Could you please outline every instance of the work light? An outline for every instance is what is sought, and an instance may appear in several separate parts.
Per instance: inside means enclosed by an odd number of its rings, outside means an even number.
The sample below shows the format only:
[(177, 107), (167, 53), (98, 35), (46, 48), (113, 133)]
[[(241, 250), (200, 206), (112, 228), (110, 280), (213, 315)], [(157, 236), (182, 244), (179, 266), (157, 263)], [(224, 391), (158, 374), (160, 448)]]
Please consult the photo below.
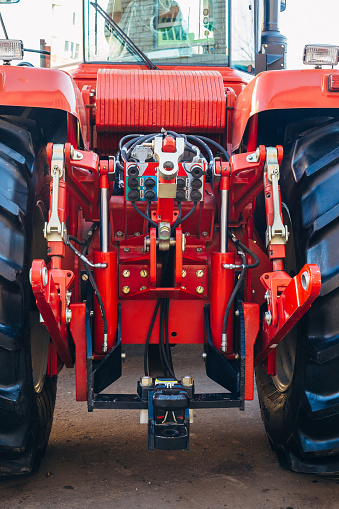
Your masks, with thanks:
[(306, 45), (304, 49), (303, 63), (307, 65), (328, 65), (335, 66), (338, 62), (339, 50), (339, 46), (329, 45)]
[(22, 60), (24, 54), (22, 41), (20, 40), (0, 39), (0, 60), (6, 61), (17, 60)]

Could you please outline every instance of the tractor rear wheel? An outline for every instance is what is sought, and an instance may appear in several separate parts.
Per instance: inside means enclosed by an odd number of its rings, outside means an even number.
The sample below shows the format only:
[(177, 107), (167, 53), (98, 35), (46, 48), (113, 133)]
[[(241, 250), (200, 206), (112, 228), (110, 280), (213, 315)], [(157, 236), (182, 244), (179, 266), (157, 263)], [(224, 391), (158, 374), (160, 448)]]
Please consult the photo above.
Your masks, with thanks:
[(277, 376), (269, 376), (260, 365), (256, 370), (256, 380), (261, 411), (268, 438), (281, 464), (297, 472), (314, 473), (333, 473), (339, 471), (339, 252), (339, 121), (331, 120), (300, 133), (285, 149), (280, 182), (285, 220), (292, 234), (287, 244), (285, 271), (294, 276), (306, 262), (319, 264), (322, 280), (321, 294), (305, 316), (277, 347)]
[(45, 205), (49, 189), (46, 153), (35, 125), (27, 121), (22, 124), (0, 117), (0, 172), (1, 176), (0, 205), (0, 462), (0, 476), (27, 474), (36, 470), (45, 451), (50, 433), (56, 395), (56, 376), (52, 377), (47, 376), (48, 352), (50, 339), (46, 327), (40, 323), (38, 311), (29, 281), (29, 274), (32, 258), (46, 258), (46, 243), (43, 237), (43, 226), (45, 219)]

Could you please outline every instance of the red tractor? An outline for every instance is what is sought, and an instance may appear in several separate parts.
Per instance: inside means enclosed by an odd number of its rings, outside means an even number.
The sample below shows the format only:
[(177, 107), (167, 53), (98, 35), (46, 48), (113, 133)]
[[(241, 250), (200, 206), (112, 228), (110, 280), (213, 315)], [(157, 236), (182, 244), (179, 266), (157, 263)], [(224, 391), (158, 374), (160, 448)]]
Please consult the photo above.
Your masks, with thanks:
[[(62, 367), (75, 368), (77, 401), (87, 401), (89, 409), (138, 409), (148, 425), (148, 449), (189, 449), (190, 409), (238, 407), (242, 411), (246, 400), (253, 400), (255, 374), (262, 416), (268, 437), (281, 463), (298, 472), (339, 472), (339, 245), (339, 72), (332, 68), (338, 61), (337, 46), (306, 46), (304, 60), (317, 67), (301, 71), (283, 71), (287, 43), (277, 28), (281, 1), (182, 0), (84, 0), (84, 62), (71, 72), (3, 64), (0, 71), (0, 164), (2, 179), (0, 202), (0, 467), (1, 475), (26, 474), (36, 469), (46, 449), (52, 422), (58, 374)], [(188, 372), (178, 378), (171, 354), (186, 344), (200, 344), (207, 376), (221, 386), (218, 393), (202, 393)], [(114, 382), (121, 376), (125, 345), (144, 345), (144, 360), (134, 394), (115, 394)], [(5, 39), (0, 42), (0, 58), (7, 64), (22, 56), (22, 42)]]

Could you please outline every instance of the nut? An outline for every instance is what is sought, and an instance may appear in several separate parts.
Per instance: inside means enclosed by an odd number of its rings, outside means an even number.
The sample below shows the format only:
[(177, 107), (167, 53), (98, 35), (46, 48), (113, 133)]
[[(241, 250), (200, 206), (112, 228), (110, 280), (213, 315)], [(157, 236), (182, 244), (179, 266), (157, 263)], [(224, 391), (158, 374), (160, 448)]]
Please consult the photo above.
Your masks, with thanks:
[(197, 247), (199, 248), (196, 248), (196, 252), (198, 253), (202, 253), (203, 249), (201, 247)]
[(208, 232), (204, 231), (201, 233), (202, 237), (208, 237)]
[(118, 231), (117, 233), (116, 231), (116, 236), (119, 238), (123, 237), (123, 232), (122, 231)]
[(141, 235), (140, 232), (134, 232), (134, 236), (136, 237)]
[(141, 286), (140, 289), (140, 291), (147, 290), (147, 287), (145, 286)]
[(126, 253), (130, 252), (130, 249), (127, 247), (126, 247), (122, 250)]

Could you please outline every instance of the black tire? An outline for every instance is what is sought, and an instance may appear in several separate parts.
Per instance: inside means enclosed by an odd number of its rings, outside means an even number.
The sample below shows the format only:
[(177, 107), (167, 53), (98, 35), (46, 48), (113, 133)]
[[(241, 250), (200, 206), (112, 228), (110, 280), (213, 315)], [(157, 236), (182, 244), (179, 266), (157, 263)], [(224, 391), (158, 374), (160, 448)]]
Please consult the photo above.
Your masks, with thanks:
[(285, 204), (285, 222), (289, 220), (293, 235), (287, 244), (286, 271), (292, 275), (300, 270), (305, 262), (318, 264), (321, 272), (322, 284), (320, 297), (314, 302), (310, 310), (277, 348), (277, 377), (269, 376), (260, 365), (256, 370), (256, 380), (262, 417), (270, 443), (276, 452), (281, 465), (298, 472), (311, 473), (337, 473), (339, 468), (339, 286), (339, 121), (331, 120), (299, 133), (294, 142), (285, 147), (285, 154), (281, 169), (281, 188), (282, 200)]
[(0, 475), (5, 476), (28, 474), (36, 470), (46, 449), (51, 428), (56, 394), (56, 376), (50, 378), (46, 374), (49, 338), (43, 325), (39, 323), (39, 316), (29, 281), (29, 273), (32, 257), (46, 257), (46, 246), (42, 232), (46, 199), (48, 204), (48, 169), (45, 148), (41, 142), (41, 137), (34, 124), (27, 121), (15, 123), (0, 117), (0, 173), (1, 177), (0, 200)]

